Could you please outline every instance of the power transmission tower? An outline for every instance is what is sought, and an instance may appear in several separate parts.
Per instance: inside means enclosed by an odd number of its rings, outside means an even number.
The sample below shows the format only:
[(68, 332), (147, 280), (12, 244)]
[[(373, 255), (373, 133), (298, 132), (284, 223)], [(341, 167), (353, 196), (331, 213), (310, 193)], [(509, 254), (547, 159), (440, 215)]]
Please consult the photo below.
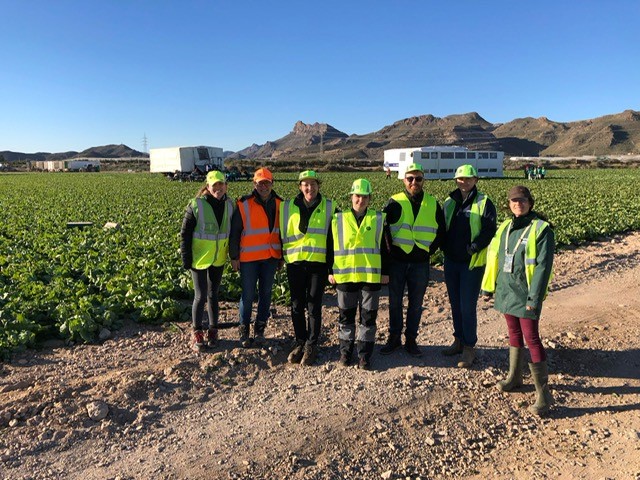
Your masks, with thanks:
[(143, 147), (143, 152), (146, 153), (147, 153), (148, 141), (148, 139), (145, 132), (143, 135), (142, 143)]

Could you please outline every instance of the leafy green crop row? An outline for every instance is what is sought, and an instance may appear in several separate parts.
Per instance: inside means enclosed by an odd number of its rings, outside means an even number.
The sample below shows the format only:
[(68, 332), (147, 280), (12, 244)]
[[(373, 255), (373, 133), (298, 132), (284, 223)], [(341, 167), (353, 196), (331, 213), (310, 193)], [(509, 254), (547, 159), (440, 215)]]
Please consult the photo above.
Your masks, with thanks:
[[(189, 183), (170, 182), (160, 176), (145, 174), (0, 174), (0, 355), (15, 348), (33, 345), (40, 339), (54, 336), (92, 342), (102, 327), (117, 328), (125, 317), (144, 322), (176, 321), (189, 319), (188, 299), (192, 296), (191, 276), (182, 269), (179, 254), (179, 234), (184, 208), (200, 185)], [(529, 185), (536, 200), (536, 209), (544, 211), (555, 225), (559, 244), (577, 243), (607, 234), (640, 228), (640, 197), (635, 193), (640, 179), (639, 170), (552, 171), (546, 180), (526, 181), (519, 178), (480, 181), (480, 188), (501, 205), (509, 187), (517, 183)], [(381, 208), (389, 196), (403, 188), (399, 179), (387, 180), (381, 172), (371, 173), (323, 173), (322, 193), (334, 199), (343, 210), (349, 208), (348, 192), (352, 181), (361, 176), (372, 180), (374, 190), (372, 207)], [(297, 193), (296, 174), (276, 174), (275, 190), (285, 199)], [(222, 298), (237, 300), (240, 292), (238, 275), (227, 267), (222, 287)], [(424, 188), (442, 201), (454, 186), (453, 181), (428, 181)], [(285, 274), (279, 272), (274, 290), (274, 300), (285, 303), (288, 299)], [(233, 198), (250, 192), (252, 186), (248, 181), (229, 184), (229, 193)], [(91, 221), (95, 226), (81, 229), (65, 228), (69, 221)], [(105, 222), (119, 222), (123, 229), (102, 230)]]

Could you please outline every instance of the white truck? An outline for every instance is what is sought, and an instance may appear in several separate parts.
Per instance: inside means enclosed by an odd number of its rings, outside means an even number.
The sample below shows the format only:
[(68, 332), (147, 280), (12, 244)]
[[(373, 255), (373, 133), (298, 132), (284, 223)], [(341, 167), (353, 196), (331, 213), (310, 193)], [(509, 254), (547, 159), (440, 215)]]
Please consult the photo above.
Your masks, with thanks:
[(218, 147), (200, 146), (183, 146), (181, 147), (155, 148), (150, 149), (150, 173), (157, 173), (172, 174), (176, 172), (184, 173), (188, 173), (192, 172), (196, 169), (203, 173), (213, 169), (223, 169), (223, 149)]

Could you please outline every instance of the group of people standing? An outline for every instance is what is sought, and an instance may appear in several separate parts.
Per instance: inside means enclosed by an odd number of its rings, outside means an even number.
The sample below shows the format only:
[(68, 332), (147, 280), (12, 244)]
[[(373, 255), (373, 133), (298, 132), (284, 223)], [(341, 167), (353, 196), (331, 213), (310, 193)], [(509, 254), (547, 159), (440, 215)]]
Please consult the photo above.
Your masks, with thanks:
[[(545, 351), (540, 341), (538, 326), (541, 308), (551, 276), (555, 238), (549, 224), (532, 210), (534, 201), (527, 187), (512, 187), (507, 196), (512, 217), (496, 227), (497, 211), (492, 201), (477, 189), (478, 173), (472, 165), (459, 166), (455, 174), (456, 187), (441, 206), (433, 196), (424, 191), (424, 173), (422, 165), (412, 163), (404, 173), (404, 190), (390, 198), (381, 212), (370, 208), (373, 189), (367, 178), (356, 179), (349, 190), (351, 207), (345, 212), (338, 210), (333, 201), (320, 194), (321, 179), (314, 170), (303, 171), (298, 178), (299, 194), (285, 201), (273, 191), (274, 177), (267, 168), (258, 169), (253, 177), (254, 191), (234, 202), (227, 198), (225, 177), (218, 172), (209, 172), (206, 184), (187, 206), (181, 232), (182, 265), (192, 273), (194, 287), (192, 347), (198, 351), (217, 339), (218, 292), (227, 255), (234, 270), (240, 272), (242, 290), (239, 308), (239, 335), (242, 346), (262, 345), (270, 309), (275, 272), (285, 264), (291, 296), (291, 315), (295, 339), (287, 360), (293, 364), (312, 365), (316, 360), (322, 323), (322, 298), (327, 283), (335, 285), (339, 310), (338, 333), (340, 355), (339, 364), (347, 366), (355, 362), (360, 369), (371, 370), (381, 286), (389, 285), (389, 334), (379, 353), (387, 356), (402, 347), (412, 356), (423, 356), (417, 340), (424, 299), (429, 279), (430, 257), (438, 248), (444, 252), (444, 274), (453, 317), (453, 344), (441, 352), (447, 356), (459, 355), (458, 367), (469, 368), (474, 363), (477, 338), (477, 303), (480, 293), (495, 296), (495, 308), (505, 315), (509, 333), (510, 353), (509, 376), (497, 385), (503, 391), (513, 391), (522, 385), (525, 340), (531, 355), (530, 368), (538, 395), (532, 409), (537, 415), (547, 412), (553, 400), (549, 390)], [(251, 332), (251, 318), (257, 283), (258, 299), (257, 311)], [(205, 303), (209, 320), (208, 330), (202, 327)], [(405, 290), (408, 304), (404, 309)]]

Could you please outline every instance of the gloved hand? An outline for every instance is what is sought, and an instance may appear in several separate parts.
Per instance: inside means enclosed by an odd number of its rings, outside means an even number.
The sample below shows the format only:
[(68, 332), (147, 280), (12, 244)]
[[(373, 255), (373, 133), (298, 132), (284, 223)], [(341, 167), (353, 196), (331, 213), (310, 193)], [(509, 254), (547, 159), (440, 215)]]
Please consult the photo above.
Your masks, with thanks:
[(478, 246), (474, 243), (472, 243), (466, 247), (467, 253), (470, 255), (472, 255), (478, 252)]

